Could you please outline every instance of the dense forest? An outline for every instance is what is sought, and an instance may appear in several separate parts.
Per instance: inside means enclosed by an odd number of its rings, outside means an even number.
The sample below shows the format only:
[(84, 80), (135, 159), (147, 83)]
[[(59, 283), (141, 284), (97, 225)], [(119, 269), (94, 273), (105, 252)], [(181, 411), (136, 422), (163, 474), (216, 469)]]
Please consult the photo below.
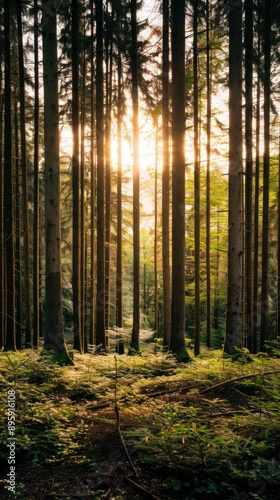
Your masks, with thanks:
[(266, 341), (276, 341), (280, 319), (279, 296), (280, 251), (278, 247), (279, 177), (279, 5), (277, 1), (261, 2), (168, 2), (23, 2), (2, 2), (1, 49), (1, 231), (1, 345), (6, 351), (38, 346), (43, 336), (45, 349), (55, 350), (62, 357), (66, 351), (65, 328), (73, 331), (73, 348), (83, 353), (93, 344), (108, 348), (108, 329), (131, 328), (130, 352), (139, 352), (139, 332), (142, 326), (152, 328), (155, 334), (174, 354), (188, 358), (185, 335), (194, 343), (195, 356), (199, 354), (201, 346), (224, 348), (231, 355), (235, 347), (246, 348), (253, 353), (265, 350)]
[[(17, 404), (18, 462), (33, 467), (48, 464), (54, 496), (50, 496), (37, 469), (20, 469), (20, 482), (16, 490), (10, 477), (0, 481), (4, 486), (3, 500), (16, 493), (21, 498), (193, 498), (277, 498), (276, 487), (280, 480), (279, 430), (280, 286), (280, 76), (280, 0), (40, 0), (0, 0), (0, 375), (3, 409), (0, 420), (1, 437), (0, 466), (7, 467), (7, 408)], [(83, 478), (88, 466), (99, 480), (92, 489), (69, 483), (75, 465)], [(66, 460), (57, 477), (66, 495), (60, 495), (56, 487), (55, 465)], [(115, 460), (107, 458), (111, 441), (118, 452)], [(27, 491), (35, 473), (38, 489)], [(126, 487), (119, 478), (120, 470), (125, 470)]]

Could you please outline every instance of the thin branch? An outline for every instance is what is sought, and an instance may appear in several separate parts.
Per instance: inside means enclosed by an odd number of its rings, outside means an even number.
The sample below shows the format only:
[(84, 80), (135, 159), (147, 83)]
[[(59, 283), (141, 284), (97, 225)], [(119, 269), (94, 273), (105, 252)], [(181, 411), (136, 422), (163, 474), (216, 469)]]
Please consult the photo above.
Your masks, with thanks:
[(126, 476), (125, 475), (124, 479), (137, 489), (142, 492), (146, 494), (148, 498), (151, 498), (155, 500), (161, 500), (160, 498), (151, 493), (146, 489), (142, 486), (137, 483), (128, 477)]
[(244, 375), (239, 377), (235, 377), (224, 381), (207, 388), (204, 389), (199, 392), (200, 394), (204, 394), (213, 390), (216, 389), (233, 382), (242, 380), (247, 378), (251, 378), (259, 376), (268, 375), (278, 373), (280, 373), (280, 370), (274, 370), (272, 371), (262, 372), (251, 374)]

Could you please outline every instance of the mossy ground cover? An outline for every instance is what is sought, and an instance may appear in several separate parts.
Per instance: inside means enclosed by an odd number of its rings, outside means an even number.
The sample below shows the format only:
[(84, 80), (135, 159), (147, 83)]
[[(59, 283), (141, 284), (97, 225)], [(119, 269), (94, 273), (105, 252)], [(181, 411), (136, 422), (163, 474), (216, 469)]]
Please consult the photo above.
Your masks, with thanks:
[[(188, 363), (181, 363), (151, 343), (142, 343), (140, 356), (119, 355), (114, 352), (94, 354), (74, 354), (75, 366), (60, 366), (47, 357), (29, 350), (16, 353), (0, 353), (0, 374), (1, 396), (0, 425), (1, 444), (0, 459), (1, 471), (0, 498), (41, 499), (53, 498), (116, 499), (146, 498), (179, 499), (244, 499), (248, 498), (277, 499), (280, 480), (280, 418), (279, 411), (280, 389), (280, 358), (252, 356), (253, 361), (247, 362), (245, 357), (234, 361), (223, 358), (220, 351), (203, 350), (202, 354)], [(16, 396), (16, 494), (10, 494), (7, 489), (8, 456), (7, 445), (7, 390), (14, 388)]]

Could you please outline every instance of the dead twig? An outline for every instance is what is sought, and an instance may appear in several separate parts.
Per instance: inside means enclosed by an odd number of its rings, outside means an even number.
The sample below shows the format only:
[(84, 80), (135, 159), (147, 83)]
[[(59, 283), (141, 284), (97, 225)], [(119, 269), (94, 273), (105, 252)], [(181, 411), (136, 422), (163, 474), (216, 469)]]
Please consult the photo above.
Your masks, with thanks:
[(116, 379), (115, 386), (115, 404), (116, 422), (117, 430), (122, 444), (131, 467), (137, 479), (139, 479), (139, 475), (133, 463), (129, 452), (126, 443), (122, 434), (120, 426), (119, 409), (117, 402), (117, 379), (118, 375), (117, 360), (115, 355), (115, 381)]
[(137, 489), (142, 492), (146, 494), (147, 496), (147, 497), (151, 498), (155, 500), (161, 500), (160, 498), (151, 493), (146, 489), (142, 486), (131, 479), (129, 477), (125, 476), (124, 479)]
[(172, 389), (164, 389), (160, 391), (157, 391), (149, 393), (141, 392), (141, 395), (144, 395), (148, 397), (156, 397), (161, 396), (166, 394), (170, 394), (178, 392), (187, 392), (192, 389), (194, 388), (201, 387), (201, 384), (196, 384), (194, 385), (190, 385), (181, 387), (177, 387)]
[(280, 370), (272, 370), (274, 371), (261, 372), (250, 374), (243, 375), (239, 377), (235, 377), (224, 381), (214, 385), (201, 390), (198, 394), (204, 394), (213, 390), (221, 387), (228, 384), (238, 381), (248, 378), (252, 378), (254, 377), (268, 375), (278, 373), (280, 373)]

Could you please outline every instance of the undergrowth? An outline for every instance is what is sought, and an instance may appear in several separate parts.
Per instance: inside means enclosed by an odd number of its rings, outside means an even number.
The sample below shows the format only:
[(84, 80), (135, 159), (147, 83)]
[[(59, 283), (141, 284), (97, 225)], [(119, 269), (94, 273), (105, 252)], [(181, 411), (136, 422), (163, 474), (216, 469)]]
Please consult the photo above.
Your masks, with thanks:
[(140, 355), (131, 357), (111, 354), (104, 356), (75, 354), (75, 365), (70, 367), (53, 364), (50, 358), (31, 351), (7, 354), (0, 352), (0, 466), (7, 466), (7, 391), (12, 387), (16, 393), (16, 446), (17, 464), (28, 463), (38, 466), (46, 464), (64, 463), (82, 464), (91, 470), (103, 461), (107, 452), (118, 439), (117, 428), (121, 433), (129, 455), (137, 470), (158, 479), (159, 492), (169, 498), (232, 498), (268, 498), (280, 482), (280, 452), (279, 379), (280, 361), (266, 356), (251, 356), (249, 362), (245, 353), (235, 359), (224, 359), (219, 351), (204, 350), (200, 356), (188, 364), (179, 363), (166, 352), (155, 351), (152, 345)]

